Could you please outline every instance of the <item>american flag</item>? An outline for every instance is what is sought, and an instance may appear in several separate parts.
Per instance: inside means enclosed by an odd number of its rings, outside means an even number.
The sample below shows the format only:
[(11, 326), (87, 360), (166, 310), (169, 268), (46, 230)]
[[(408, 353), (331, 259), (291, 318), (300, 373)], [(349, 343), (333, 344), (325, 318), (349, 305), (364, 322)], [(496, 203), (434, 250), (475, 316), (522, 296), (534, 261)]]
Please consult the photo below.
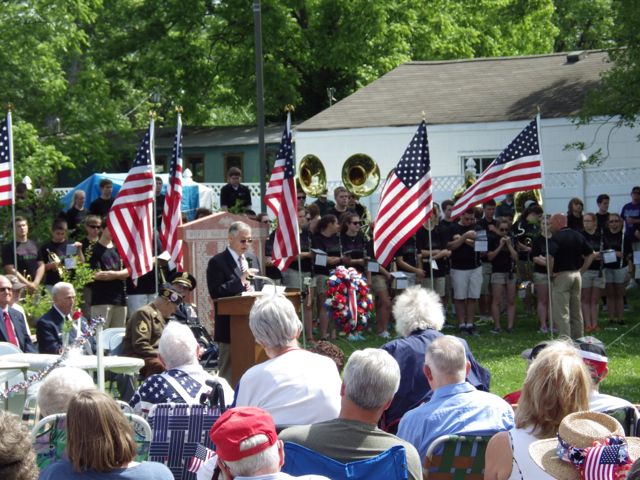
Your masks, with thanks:
[(521, 191), (534, 190), (542, 187), (542, 157), (540, 149), (538, 122), (537, 118), (528, 124), (508, 146), (489, 166), (480, 176), (475, 183), (468, 188), (455, 204), (452, 211), (452, 217), (458, 217), (468, 209), (501, 195)]
[(190, 462), (188, 467), (188, 471), (192, 473), (197, 473), (200, 468), (204, 463), (215, 455), (215, 451), (208, 448), (201, 444), (198, 444), (196, 451)]
[(265, 196), (265, 203), (269, 211), (276, 217), (278, 226), (275, 234), (273, 247), (272, 260), (275, 266), (281, 270), (286, 269), (299, 253), (299, 241), (296, 191), (295, 182), (295, 172), (293, 156), (290, 113), (288, 113), (285, 128)]
[(592, 447), (589, 450), (584, 461), (583, 470), (583, 478), (591, 480), (601, 480), (619, 478), (616, 474), (618, 473), (621, 478), (626, 478), (624, 472), (629, 470), (629, 465), (631, 462), (628, 457), (625, 458), (626, 451), (621, 453), (622, 446), (618, 444), (608, 444), (608, 438), (605, 444)]
[(0, 125), (0, 206), (7, 206), (12, 204), (13, 198), (13, 174), (12, 176), (13, 162), (12, 131), (11, 112), (8, 112), (6, 118)]
[(182, 171), (183, 167), (182, 150), (182, 128), (181, 115), (178, 114), (176, 135), (173, 147), (172, 157), (170, 166), (169, 179), (165, 197), (165, 201), (162, 219), (162, 247), (171, 255), (171, 259), (176, 265), (178, 270), (182, 270), (182, 241), (178, 239), (178, 228), (181, 224), (182, 182)]
[(152, 121), (138, 150), (133, 164), (107, 216), (107, 221), (113, 240), (134, 284), (140, 276), (152, 270), (153, 250), (153, 200), (155, 189), (155, 181), (152, 169), (154, 147), (153, 136), (153, 121)]
[(401, 245), (416, 232), (432, 212), (432, 184), (426, 122), (423, 120), (399, 162), (385, 183), (374, 227), (374, 244), (375, 256), (380, 264), (387, 265)]

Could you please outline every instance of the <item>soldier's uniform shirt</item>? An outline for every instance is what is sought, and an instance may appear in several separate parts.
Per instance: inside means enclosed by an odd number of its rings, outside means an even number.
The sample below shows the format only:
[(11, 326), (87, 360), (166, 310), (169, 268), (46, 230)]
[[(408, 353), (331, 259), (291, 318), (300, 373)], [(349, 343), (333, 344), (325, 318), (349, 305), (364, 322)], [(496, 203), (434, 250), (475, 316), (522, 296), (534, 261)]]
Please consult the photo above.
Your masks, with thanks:
[(152, 358), (157, 357), (159, 341), (163, 331), (168, 321), (152, 303), (150, 303), (137, 310), (131, 317), (127, 323), (125, 335), (123, 342), (123, 355), (141, 358)]

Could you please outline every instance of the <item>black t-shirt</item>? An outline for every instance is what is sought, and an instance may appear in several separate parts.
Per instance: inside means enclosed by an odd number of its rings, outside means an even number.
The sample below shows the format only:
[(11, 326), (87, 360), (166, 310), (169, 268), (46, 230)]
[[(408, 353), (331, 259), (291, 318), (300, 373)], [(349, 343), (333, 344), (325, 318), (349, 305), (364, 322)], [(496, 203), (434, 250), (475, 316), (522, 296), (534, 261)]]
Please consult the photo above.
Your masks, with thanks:
[[(273, 266), (267, 266), (265, 269), (266, 276), (272, 279), (277, 280), (282, 279), (282, 275), (280, 271), (277, 267)], [(271, 232), (265, 244), (265, 256), (272, 257), (273, 253), (273, 247), (275, 236), (276, 231)]]
[(114, 201), (113, 197), (105, 200), (99, 197), (93, 201), (90, 206), (89, 211), (92, 214), (97, 215), (101, 217), (106, 217)]
[(567, 214), (567, 224), (568, 228), (578, 231), (582, 232), (584, 230), (583, 219), (582, 215), (578, 217), (575, 216), (571, 214)]
[[(514, 234), (518, 242), (526, 246), (532, 246), (533, 242), (540, 234), (540, 223), (531, 223), (524, 219), (520, 219), (514, 229)], [(525, 251), (518, 251), (519, 260), (526, 261), (530, 259), (529, 253)]]
[(223, 207), (231, 208), (235, 206), (238, 199), (241, 207), (251, 207), (251, 195), (250, 190), (247, 186), (240, 184), (236, 189), (230, 184), (226, 184), (221, 188), (220, 197), (220, 206)]
[(13, 242), (6, 244), (2, 250), (2, 255), (3, 265), (14, 265), (17, 271), (26, 277), (27, 275), (34, 279), (38, 267), (38, 263), (44, 260), (43, 259), (37, 245), (33, 240), (28, 240), (25, 242), (16, 242), (17, 262), (17, 267), (14, 263), (14, 255)]
[(602, 242), (603, 250), (613, 250), (617, 252), (622, 252), (624, 258), (617, 258), (616, 262), (603, 264), (605, 268), (616, 269), (624, 267), (627, 263), (625, 259), (632, 254), (632, 245), (630, 239), (626, 236), (623, 244), (623, 235), (622, 230), (617, 233), (613, 233), (608, 230), (606, 230), (603, 234)]
[[(40, 250), (40, 255), (45, 264), (50, 262), (49, 254), (54, 253), (59, 257), (62, 262), (62, 266), (64, 266), (64, 259), (66, 256), (66, 246), (72, 242), (66, 241), (59, 243), (50, 242), (42, 246)], [(62, 280), (58, 272), (58, 269), (53, 269), (45, 272), (44, 283), (46, 285), (52, 286), (61, 281)]]
[(602, 214), (598, 213), (596, 213), (597, 225), (597, 229), (602, 232), (603, 231), (608, 230), (608, 223), (609, 213)]
[(89, 211), (86, 209), (79, 210), (72, 206), (65, 212), (64, 217), (66, 219), (69, 230), (73, 230), (83, 223), (85, 218)]
[[(546, 251), (547, 253), (546, 244), (546, 240), (544, 236), (540, 235), (533, 240), (531, 254), (531, 258), (533, 258), (542, 255), (546, 257)], [(546, 274), (547, 272), (546, 267), (538, 264), (534, 262), (533, 264), (534, 272), (539, 273)]]
[[(418, 252), (425, 250), (441, 250), (446, 249), (447, 242), (443, 235), (442, 229), (438, 225), (431, 230), (431, 248), (429, 245), (429, 231), (423, 226), (421, 226), (416, 233), (416, 242)], [(449, 270), (448, 259), (444, 258), (436, 259), (437, 270), (434, 267), (433, 274), (434, 277), (444, 277)], [(429, 256), (423, 256), (423, 263), (422, 267), (425, 272), (429, 272), (431, 267), (431, 261)]]
[(580, 269), (584, 261), (584, 257), (590, 255), (593, 251), (586, 241), (582, 234), (569, 228), (564, 228), (552, 236), (549, 240), (549, 254), (554, 257), (554, 273), (569, 271), (576, 271)]
[[(479, 254), (475, 250), (473, 246), (463, 243), (459, 248), (452, 250), (451, 261), (451, 268), (459, 270), (469, 270), (477, 268), (480, 264)], [(468, 231), (476, 229), (475, 225), (464, 227), (458, 223), (452, 226), (448, 230), (448, 234), (447, 241), (450, 242), (454, 240), (454, 236), (458, 235), (462, 235)]]
[[(309, 252), (311, 247), (311, 238), (310, 233), (306, 225), (302, 230), (299, 235), (300, 246), (300, 250), (302, 253)], [(303, 258), (300, 263), (302, 272), (311, 272), (312, 260), (309, 258)], [(288, 268), (298, 271), (298, 263), (297, 259), (290, 264)]]
[[(492, 266), (492, 273), (513, 273), (514, 269), (514, 263), (509, 250), (507, 246), (504, 246), (498, 253), (491, 262)], [(489, 235), (488, 240), (488, 251), (493, 251), (497, 249), (499, 245), (501, 236), (496, 235)]]
[(417, 268), (417, 249), (416, 236), (412, 235), (399, 248), (396, 253), (395, 258), (402, 258), (402, 260), (413, 267)]
[[(323, 236), (320, 232), (312, 236), (312, 248), (324, 251), (328, 257), (341, 257), (341, 252), (340, 238), (337, 234), (330, 237)], [(330, 275), (330, 270), (334, 269), (335, 265), (320, 266), (313, 264), (313, 273), (316, 275)]]
[[(340, 234), (340, 240), (343, 256), (347, 256), (354, 260), (365, 258), (366, 250), (366, 241), (362, 232), (358, 232), (356, 236), (349, 236), (345, 233)], [(353, 266), (359, 273), (364, 273), (366, 267), (358, 265)]]
[[(95, 281), (91, 283), (92, 295), (92, 305), (126, 305), (126, 299), (125, 280), (112, 280), (108, 281)], [(110, 270), (117, 271), (121, 270), (123, 266), (121, 258), (115, 246), (108, 248), (98, 242), (94, 246), (90, 262), (91, 268), (104, 271)]]
[[(600, 231), (596, 230), (594, 234), (589, 234), (588, 232), (584, 231), (581, 232), (588, 244), (594, 252), (599, 252), (601, 248), (601, 236)], [(589, 270), (599, 271), (601, 267), (601, 262), (594, 259), (590, 265)]]
[(339, 222), (341, 222), (341, 216), (346, 213), (355, 213), (355, 211), (348, 208), (346, 210), (342, 211), (338, 211), (335, 206), (329, 210), (328, 209), (327, 214), (335, 215)]

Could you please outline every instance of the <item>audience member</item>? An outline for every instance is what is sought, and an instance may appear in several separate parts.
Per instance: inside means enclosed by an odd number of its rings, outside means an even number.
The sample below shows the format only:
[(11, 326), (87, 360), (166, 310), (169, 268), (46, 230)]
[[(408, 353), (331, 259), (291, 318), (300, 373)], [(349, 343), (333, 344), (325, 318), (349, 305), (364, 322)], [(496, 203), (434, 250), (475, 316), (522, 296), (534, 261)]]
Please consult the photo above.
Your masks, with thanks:
[(340, 404), (340, 377), (334, 362), (328, 358), (300, 348), (297, 340), (301, 332), (302, 325), (292, 304), (286, 297), (279, 295), (258, 298), (250, 311), (249, 323), (256, 342), (264, 348), (269, 360), (254, 366), (244, 373), (237, 387), (236, 405), (259, 407), (268, 411), (277, 424), (304, 424), (333, 419), (338, 415)]
[(489, 236), (487, 257), (491, 266), (491, 281), (492, 295), (491, 312), (494, 324), (492, 333), (501, 333), (500, 316), (500, 310), (503, 298), (506, 302), (507, 312), (507, 333), (513, 333), (516, 310), (515, 300), (516, 288), (515, 270), (518, 259), (518, 254), (515, 248), (513, 239), (510, 234), (510, 223), (503, 219), (496, 221), (497, 233)]
[[(628, 236), (623, 234), (623, 220), (621, 216), (612, 212), (609, 216), (609, 226), (608, 230), (604, 231), (602, 240), (603, 260), (607, 303), (606, 303), (609, 321), (611, 324), (624, 324), (624, 301), (625, 287), (628, 281), (629, 272), (628, 267), (628, 257), (632, 249), (632, 243)], [(609, 259), (608, 256), (614, 256), (614, 259)]]
[[(273, 420), (268, 413), (261, 409), (252, 407), (228, 409), (214, 424), (209, 435), (215, 446), (217, 456), (213, 457), (201, 470), (206, 470), (204, 474), (198, 473), (198, 479), (218, 478), (215, 473), (220, 472), (225, 480), (232, 480), (236, 478), (262, 480), (286, 480), (292, 478), (300, 478), (310, 480), (329, 480), (325, 477), (314, 475), (308, 475), (293, 477), (280, 471), (284, 461), (283, 441), (278, 440)], [(215, 472), (212, 465), (216, 466)]]
[[(15, 241), (15, 256), (13, 242), (6, 243), (2, 250), (2, 259), (4, 267), (4, 273), (13, 274), (17, 276), (21, 283), (25, 284), (30, 293), (35, 292), (43, 279), (45, 271), (43, 259), (40, 255), (39, 249), (36, 242), (28, 238), (29, 228), (28, 222), (25, 218), (17, 216), (14, 221), (16, 238)], [(17, 269), (15, 264), (17, 259)]]
[(5, 275), (0, 275), (0, 308), (2, 311), (2, 319), (0, 322), (0, 341), (11, 343), (19, 348), (26, 353), (35, 353), (36, 351), (31, 339), (24, 316), (18, 311), (10, 306), (13, 296), (13, 288), (9, 279)]
[[(7, 274), (6, 276), (12, 284), (12, 298), (8, 306), (18, 311), (23, 317), (25, 321), (25, 327), (26, 331), (30, 333), (30, 326), (28, 321), (27, 314), (20, 302), (22, 300), (22, 296), (25, 289), (25, 285), (21, 283), (15, 275)], [(37, 338), (35, 334), (29, 334), (33, 344), (37, 343)]]
[(547, 343), (531, 364), (525, 380), (515, 417), (515, 428), (494, 435), (488, 444), (485, 456), (485, 480), (536, 479), (544, 480), (552, 478), (538, 467), (529, 456), (529, 446), (535, 441), (555, 434), (563, 418), (568, 414), (588, 409), (590, 382), (586, 370), (573, 346), (561, 341)]
[(449, 434), (472, 435), (489, 435), (512, 428), (514, 424), (514, 414), (510, 405), (496, 395), (478, 390), (465, 380), (470, 370), (470, 363), (467, 359), (465, 349), (460, 340), (452, 336), (444, 336), (434, 340), (426, 349), (424, 371), (433, 393), (432, 398), (426, 403), (406, 413), (399, 424), (398, 436), (414, 445), (419, 452), (420, 458), (424, 458), (429, 445), (438, 437)]
[(31, 444), (30, 432), (27, 427), (23, 424), (18, 416), (6, 411), (0, 410), (0, 477), (4, 480), (34, 480), (38, 479), (38, 468), (36, 464), (36, 456)]
[(102, 178), (99, 183), (100, 196), (93, 201), (90, 205), (89, 210), (90, 213), (98, 216), (102, 219), (106, 217), (115, 199), (112, 197), (113, 189), (113, 182), (107, 178)]
[(162, 333), (168, 322), (170, 316), (174, 314), (178, 306), (183, 300), (182, 296), (170, 286), (165, 285), (160, 289), (159, 294), (153, 301), (133, 313), (126, 326), (125, 336), (123, 340), (123, 355), (140, 358), (145, 361), (145, 365), (141, 370), (141, 375), (145, 378), (153, 374), (161, 373), (166, 369), (158, 357), (158, 348)]
[(549, 242), (550, 269), (553, 273), (552, 288), (553, 286), (552, 305), (553, 319), (557, 326), (559, 334), (575, 338), (583, 336), (583, 322), (581, 310), (581, 273), (586, 271), (594, 257), (593, 251), (584, 238), (580, 233), (567, 227), (567, 217), (562, 214), (553, 214), (550, 220), (550, 227), (553, 234)]
[(64, 213), (64, 218), (67, 222), (68, 227), (72, 232), (79, 226), (84, 223), (88, 210), (85, 208), (86, 194), (82, 189), (76, 189), (73, 194), (71, 207)]
[[(528, 348), (521, 352), (521, 358), (527, 361), (527, 371), (531, 364), (537, 357), (540, 352), (550, 344), (550, 341), (545, 340), (538, 343), (532, 348)], [(519, 402), (522, 392), (521, 388), (515, 391), (507, 394), (502, 398), (515, 408)]]
[(404, 446), (410, 479), (417, 480), (422, 478), (421, 460), (414, 446), (376, 427), (382, 412), (389, 406), (400, 384), (400, 371), (397, 363), (386, 351), (368, 348), (355, 351), (350, 357), (345, 368), (341, 392), (341, 408), (338, 418), (310, 425), (293, 426), (282, 431), (279, 439), (299, 444), (342, 463), (346, 463), (369, 459), (397, 445)]
[(460, 331), (470, 334), (476, 334), (474, 318), (482, 284), (482, 269), (479, 258), (479, 253), (475, 250), (476, 236), (474, 215), (473, 210), (469, 209), (460, 216), (459, 222), (448, 229), (448, 242), (447, 247), (451, 252), (451, 280), (453, 289), (455, 309)]
[(599, 302), (605, 287), (605, 279), (603, 271), (601, 259), (601, 250), (603, 242), (601, 231), (597, 227), (597, 223), (595, 214), (588, 212), (583, 215), (583, 228), (582, 233), (587, 243), (594, 252), (594, 258), (587, 270), (584, 271), (581, 276), (581, 299), (582, 313), (584, 324), (584, 329), (587, 333), (594, 332), (599, 330), (598, 324)]
[[(259, 259), (249, 249), (253, 241), (251, 228), (248, 224), (238, 221), (231, 224), (228, 231), (228, 244), (227, 248), (210, 259), (207, 268), (207, 286), (210, 297), (214, 300), (240, 294), (245, 291), (253, 291), (255, 287), (251, 281), (252, 269), (260, 269)], [(219, 375), (232, 383), (232, 375), (230, 351), (231, 337), (229, 316), (215, 313), (216, 328), (214, 334), (214, 340), (218, 343), (219, 349), (218, 367)], [(214, 302), (214, 312), (217, 308), (217, 302)]]
[(601, 233), (608, 229), (608, 223), (609, 211), (610, 199), (609, 195), (605, 194), (599, 194), (596, 200), (598, 209), (595, 215), (597, 220), (597, 228)]
[(583, 213), (584, 205), (581, 199), (575, 197), (570, 200), (568, 205), (567, 216), (567, 224), (568, 228), (578, 231), (582, 231), (584, 229), (583, 222)]
[(93, 378), (85, 371), (79, 368), (63, 366), (55, 369), (48, 374), (42, 382), (39, 387), (37, 395), (37, 404), (40, 411), (41, 417), (62, 413), (66, 413), (68, 405), (73, 396), (80, 391), (95, 388)]
[(550, 227), (550, 216), (545, 214), (541, 221), (541, 226), (540, 235), (533, 240), (530, 254), (533, 266), (532, 276), (537, 305), (536, 309), (539, 322), (539, 333), (545, 334), (549, 332), (548, 320), (549, 310), (549, 285), (552, 272), (548, 271), (549, 261), (547, 254), (547, 244), (551, 236)]
[(580, 356), (588, 368), (592, 383), (592, 387), (589, 400), (589, 409), (593, 411), (606, 412), (622, 408), (634, 407), (629, 401), (615, 396), (609, 395), (599, 392), (600, 385), (607, 376), (609, 372), (608, 365), (608, 359), (604, 344), (595, 337), (588, 336), (577, 339), (575, 343), (579, 351)]
[(145, 479), (172, 480), (173, 476), (166, 466), (153, 462), (143, 462), (139, 463), (135, 461), (137, 446), (134, 440), (133, 428), (116, 403), (109, 395), (94, 389), (81, 391), (74, 396), (69, 403), (66, 421), (68, 458), (57, 462), (44, 469), (40, 476), (40, 480), (95, 479)]
[(223, 186), (220, 192), (220, 208), (223, 210), (228, 210), (232, 208), (240, 208), (241, 210), (247, 207), (251, 207), (251, 194), (249, 188), (245, 185), (241, 185), (242, 171), (236, 167), (230, 167), (227, 173), (227, 184)]
[(77, 336), (77, 325), (72, 325), (70, 329), (66, 332), (64, 326), (65, 321), (72, 322), (71, 314), (73, 311), (76, 297), (75, 290), (72, 284), (65, 282), (58, 282), (53, 287), (51, 292), (52, 298), (52, 307), (37, 321), (36, 328), (36, 332), (38, 343), (38, 349), (39, 353), (58, 354), (62, 352), (64, 346), (64, 333), (68, 335), (67, 341), (72, 342)]
[(199, 361), (200, 348), (189, 327), (178, 322), (172, 321), (164, 328), (158, 346), (158, 359), (166, 370), (162, 373), (149, 376), (139, 387), (129, 402), (135, 413), (145, 416), (149, 415), (158, 403), (185, 403), (191, 405), (198, 405), (202, 394), (207, 394), (211, 391), (212, 387), (206, 384), (207, 381), (219, 383), (223, 388), (225, 405), (229, 405), (233, 403), (234, 392), (224, 378), (212, 375), (204, 370)]
[[(384, 430), (395, 433), (401, 418), (408, 411), (417, 407), (431, 398), (433, 391), (424, 374), (424, 360), (427, 349), (433, 341), (444, 336), (440, 332), (444, 324), (444, 316), (439, 298), (435, 292), (416, 286), (407, 289), (394, 300), (393, 313), (396, 320), (396, 330), (400, 338), (391, 341), (380, 347), (393, 356), (400, 366), (401, 375), (400, 386), (389, 407), (383, 412), (380, 424)], [(466, 358), (471, 366), (468, 376), (468, 382), (477, 389), (488, 391), (490, 384), (490, 373), (477, 362), (465, 341), (458, 339), (464, 348)]]
[(112, 240), (112, 236), (109, 227), (103, 222), (101, 237), (94, 247), (89, 262), (90, 267), (95, 270), (91, 287), (91, 318), (103, 317), (105, 321), (104, 328), (117, 327), (125, 327), (127, 315), (126, 302), (126, 279), (129, 274), (123, 263), (119, 253)]
[[(595, 412), (577, 412), (567, 415), (560, 423), (557, 434), (550, 438), (533, 443), (529, 448), (529, 454), (535, 464), (551, 478), (566, 480), (594, 479), (623, 479), (631, 469), (634, 460), (640, 459), (640, 437), (626, 437), (620, 424), (610, 416)], [(596, 446), (607, 446), (600, 451), (596, 450)]]

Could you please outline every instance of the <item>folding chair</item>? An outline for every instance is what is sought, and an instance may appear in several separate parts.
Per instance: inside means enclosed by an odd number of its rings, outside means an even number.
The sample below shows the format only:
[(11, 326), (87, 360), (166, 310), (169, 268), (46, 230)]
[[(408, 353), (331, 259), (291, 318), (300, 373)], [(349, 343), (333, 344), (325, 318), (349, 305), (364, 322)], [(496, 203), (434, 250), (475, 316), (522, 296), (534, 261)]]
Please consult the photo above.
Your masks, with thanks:
[(423, 467), (423, 478), (433, 480), (484, 480), (484, 467), (486, 446), (491, 436), (468, 436), (446, 435), (438, 438), (432, 442), (427, 451)]
[(342, 463), (293, 442), (284, 442), (285, 462), (282, 471), (293, 476), (308, 475), (312, 474), (325, 476), (334, 480), (360, 479), (375, 480), (408, 480), (408, 470), (405, 450), (403, 446), (398, 445), (376, 456), (369, 459), (346, 463)]
[(200, 405), (193, 405), (164, 403), (157, 405), (150, 415), (148, 420), (153, 432), (150, 448), (149, 459), (156, 462), (164, 463), (170, 469), (176, 480), (196, 480), (196, 473), (188, 470), (200, 445), (212, 450), (215, 449), (208, 434), (219, 415), (219, 410)]
[[(65, 450), (66, 446), (66, 414), (58, 414), (50, 415), (40, 420), (34, 427), (31, 432), (32, 440), (36, 454), (37, 462), (38, 466), (41, 470), (47, 466), (59, 460), (68, 458)], [(135, 460), (140, 462), (148, 459), (151, 440), (152, 435), (150, 426), (143, 418), (136, 415), (124, 413), (133, 426), (135, 440), (138, 448)]]
[(638, 432), (636, 428), (638, 421), (638, 412), (635, 407), (629, 406), (603, 412), (606, 414), (616, 419), (622, 426), (626, 436), (636, 436)]

